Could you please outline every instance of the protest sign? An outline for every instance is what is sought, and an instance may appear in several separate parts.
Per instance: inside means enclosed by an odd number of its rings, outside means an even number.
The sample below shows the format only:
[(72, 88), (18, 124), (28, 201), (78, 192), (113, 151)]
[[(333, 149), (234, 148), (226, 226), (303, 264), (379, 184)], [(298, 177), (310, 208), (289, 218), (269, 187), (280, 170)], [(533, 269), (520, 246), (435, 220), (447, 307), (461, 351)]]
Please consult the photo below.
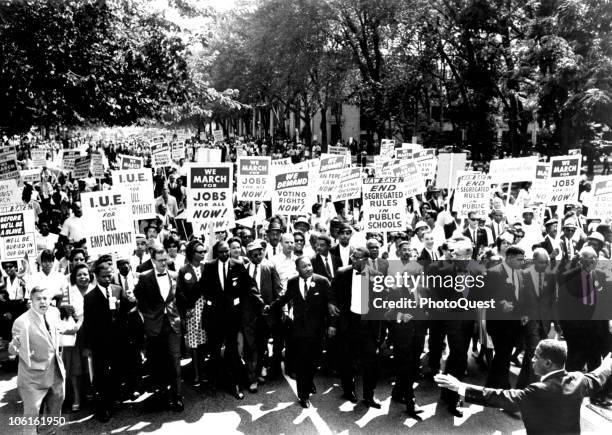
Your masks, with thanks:
[(346, 155), (348, 152), (349, 156), (351, 151), (343, 146), (335, 146), (329, 145), (327, 150), (328, 154), (341, 155)]
[(35, 228), (35, 221), (34, 210), (30, 209), (25, 210), (10, 212), (4, 212), (0, 213), (0, 258), (3, 260), (21, 260), (27, 255), (32, 262), (36, 257)]
[(225, 139), (224, 138), (223, 130), (217, 130), (213, 131), (213, 137), (215, 142), (221, 142)]
[(22, 202), (21, 191), (18, 187), (17, 180), (15, 179), (9, 179), (5, 180), (0, 180), (0, 206), (5, 206)]
[(318, 188), (317, 190), (319, 194), (325, 197), (330, 196), (337, 187), (337, 183), (341, 174), (341, 170), (345, 167), (346, 160), (344, 155), (335, 155), (323, 154), (320, 159), (319, 176)]
[(380, 149), (380, 156), (391, 158), (394, 154), (395, 140), (389, 139), (383, 139), (381, 140)]
[(176, 142), (172, 142), (171, 147), (171, 156), (173, 161), (177, 162), (181, 159), (185, 159), (185, 145), (183, 141), (180, 141)]
[(28, 170), (23, 170), (19, 171), (22, 182), (26, 183), (26, 182), (32, 185), (40, 181), (41, 176), (41, 172), (40, 169), (30, 169)]
[(405, 230), (406, 226), (406, 197), (402, 188), (404, 184), (403, 178), (389, 177), (391, 178), (367, 178), (363, 180), (362, 191), (363, 189), (363, 201), (364, 231), (382, 232), (399, 231)]
[(432, 180), (435, 178), (437, 165), (437, 160), (434, 149), (424, 149), (414, 153), (412, 157), (416, 162), (417, 166), (419, 169), (424, 180)]
[(47, 164), (46, 159), (46, 150), (38, 148), (39, 149), (31, 149), (31, 155), (32, 167), (35, 168), (41, 168)]
[(1, 160), (0, 161), (0, 180), (15, 179), (19, 179), (19, 171), (18, 167), (17, 162), (14, 157), (8, 156)]
[(74, 170), (75, 166), (75, 162), (77, 158), (81, 156), (81, 150), (62, 150), (62, 167), (65, 171), (69, 172)]
[(403, 189), (406, 196), (409, 197), (424, 193), (426, 189), (424, 180), (419, 170), (414, 161), (401, 161), (397, 160), (394, 164), (383, 168), (381, 172), (381, 176), (386, 177), (395, 177), (402, 178), (404, 181)]
[(332, 201), (344, 201), (350, 199), (361, 198), (362, 180), (362, 173), (360, 167), (349, 167), (341, 170), (341, 173), (339, 178), (340, 182), (336, 184), (336, 187), (332, 193)]
[(91, 163), (90, 167), (93, 178), (104, 178), (104, 167), (102, 157), (102, 155), (98, 153), (91, 153)]
[(151, 146), (151, 158), (152, 166), (155, 168), (171, 166), (172, 162), (171, 156), (170, 147), (168, 143), (158, 143)]
[(220, 229), (226, 229), (234, 226), (234, 216), (232, 199), (233, 177), (233, 163), (219, 163), (201, 164), (189, 164), (187, 178), (187, 221), (195, 222), (194, 229), (195, 234), (204, 233), (209, 226)]
[(395, 156), (396, 158), (401, 160), (410, 159), (412, 158), (413, 150), (411, 149), (397, 148), (399, 149), (395, 149)]
[(238, 158), (237, 163), (238, 172), (237, 177), (237, 199), (240, 201), (266, 201), (271, 199), (271, 192), (272, 188), (271, 177), (271, 158), (263, 156), (259, 157), (247, 157), (243, 156)]
[(73, 178), (78, 179), (82, 179), (88, 177), (90, 172), (91, 160), (91, 156), (84, 156), (75, 158), (74, 167), (72, 174)]
[(281, 172), (276, 172), (274, 176), (274, 189), (272, 197), (272, 212), (286, 216), (309, 214), (311, 207), (316, 201), (316, 193), (310, 184), (313, 174), (306, 170), (297, 171), (292, 167)]
[(281, 166), (290, 165), (291, 163), (291, 158), (287, 157), (288, 158), (274, 159), (272, 161), (272, 165), (275, 166)]
[(140, 157), (124, 155), (118, 155), (117, 157), (119, 169), (121, 170), (134, 169), (138, 169), (144, 167), (144, 159)]
[(120, 187), (129, 191), (132, 213), (135, 220), (156, 218), (154, 191), (153, 190), (153, 178), (150, 168), (143, 168), (141, 169), (135, 169), (112, 171), (112, 178), (113, 186)]
[(558, 204), (577, 201), (578, 197), (578, 189), (581, 159), (581, 155), (574, 155), (572, 156), (562, 156), (552, 157), (550, 161), (551, 165), (551, 194), (548, 205), (554, 204)]
[(221, 163), (222, 151), (221, 149), (213, 148), (204, 148), (202, 147), (197, 149), (196, 154), (196, 162), (201, 163)]
[(529, 192), (530, 196), (530, 204), (548, 204), (550, 198), (551, 192), (550, 169), (550, 163), (536, 163), (535, 174), (533, 183)]
[(590, 219), (601, 219), (603, 223), (612, 221), (612, 175), (603, 176), (599, 175), (593, 177), (592, 188), (592, 197), (588, 206), (588, 212), (587, 217)]
[(465, 163), (467, 159), (467, 153), (441, 153), (438, 157), (436, 179), (435, 185), (439, 188), (444, 189), (452, 189), (456, 184), (457, 173), (465, 170)]
[(472, 171), (461, 171), (457, 177), (457, 184), (453, 204), (453, 211), (457, 212), (459, 217), (467, 217), (470, 212), (474, 212), (477, 217), (485, 218), (488, 214), (490, 197), (491, 186), (488, 174), (482, 172)]
[(134, 249), (135, 241), (134, 217), (132, 210), (129, 191), (114, 185), (112, 190), (93, 192), (81, 192), (81, 199), (83, 211), (83, 215), (88, 217), (87, 234), (86, 241), (89, 255), (98, 256), (115, 252), (124, 255), (131, 255)]
[(499, 159), (490, 161), (489, 173), (492, 184), (499, 184), (511, 182), (533, 182), (535, 174), (535, 169), (538, 159), (535, 155), (530, 157), (510, 158)]

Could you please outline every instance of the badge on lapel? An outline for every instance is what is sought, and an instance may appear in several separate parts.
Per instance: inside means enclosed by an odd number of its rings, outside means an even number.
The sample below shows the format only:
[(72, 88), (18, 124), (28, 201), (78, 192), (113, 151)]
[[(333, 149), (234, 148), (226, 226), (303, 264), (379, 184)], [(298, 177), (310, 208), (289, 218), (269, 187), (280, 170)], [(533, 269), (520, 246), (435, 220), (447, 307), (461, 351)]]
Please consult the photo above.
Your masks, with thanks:
[(186, 278), (184, 279), (188, 281), (192, 279), (193, 275), (189, 272), (187, 272), (184, 277)]

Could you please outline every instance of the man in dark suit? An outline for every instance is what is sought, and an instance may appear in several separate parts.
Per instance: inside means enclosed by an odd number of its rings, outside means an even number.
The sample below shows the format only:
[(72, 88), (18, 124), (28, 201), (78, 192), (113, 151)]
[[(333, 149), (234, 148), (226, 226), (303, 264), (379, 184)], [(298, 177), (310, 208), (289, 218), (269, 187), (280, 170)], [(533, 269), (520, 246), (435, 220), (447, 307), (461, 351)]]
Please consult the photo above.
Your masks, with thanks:
[[(313, 381), (317, 362), (321, 352), (321, 345), (328, 315), (331, 289), (329, 281), (324, 277), (313, 273), (312, 263), (308, 257), (302, 256), (296, 260), (298, 276), (288, 280), (286, 292), (269, 306), (269, 311), (280, 311), (285, 304), (292, 303), (294, 318), (291, 334), (292, 347), (296, 355), (296, 378), (299, 403), (304, 408), (310, 408), (309, 396), (316, 391)], [(334, 326), (329, 326), (328, 331), (329, 335), (334, 335), (336, 330)]]
[(333, 279), (338, 268), (342, 267), (342, 262), (340, 258), (330, 253), (331, 245), (331, 238), (325, 234), (321, 234), (317, 237), (316, 246), (316, 255), (311, 258), (314, 273), (325, 277), (330, 281)]
[(374, 238), (372, 238), (366, 241), (366, 246), (370, 254), (367, 265), (371, 272), (372, 271), (377, 272), (381, 275), (386, 276), (388, 272), (389, 266), (389, 261), (385, 259), (380, 258), (380, 248), (381, 246), (378, 240)]
[(352, 230), (351, 226), (347, 223), (340, 223), (338, 230), (338, 244), (331, 248), (330, 251), (331, 255), (340, 258), (343, 267), (351, 265), (351, 255), (354, 249), (350, 244), (350, 240), (352, 236)]
[(493, 298), (495, 302), (495, 308), (487, 311), (487, 329), (493, 342), (495, 353), (491, 365), (486, 383), (487, 387), (498, 388), (509, 388), (509, 369), (513, 349), (521, 332), (521, 324), (522, 310), (520, 298), (520, 290), (523, 284), (523, 276), (520, 270), (524, 261), (524, 252), (520, 247), (510, 246), (506, 252), (506, 259), (500, 264), (489, 269), (485, 284), (486, 298)]
[[(218, 242), (218, 258), (206, 263), (199, 284), (200, 291), (206, 301), (203, 312), (203, 323), (207, 334), (211, 358), (211, 364), (214, 378), (218, 383), (222, 378), (222, 371), (225, 366), (230, 393), (239, 400), (245, 398), (239, 387), (239, 376), (242, 367), (237, 345), (238, 334), (242, 327), (243, 310), (250, 304), (255, 304), (261, 310), (263, 303), (255, 282), (241, 263), (229, 258), (229, 247), (226, 241)], [(224, 354), (227, 364), (223, 365), (221, 358), (221, 349), (225, 344), (225, 350)]]
[(593, 370), (599, 363), (608, 338), (608, 322), (595, 315), (597, 307), (608, 293), (604, 287), (605, 275), (601, 270), (597, 270), (597, 253), (590, 247), (585, 247), (580, 250), (579, 257), (579, 266), (561, 274), (559, 278), (559, 317), (568, 348), (568, 355), (567, 366), (568, 370), (581, 370), (586, 363), (589, 370)]
[(558, 219), (550, 219), (545, 222), (545, 226), (546, 234), (543, 241), (539, 245), (546, 250), (551, 260), (551, 264), (554, 268), (554, 261), (560, 252), (559, 243), (557, 239), (558, 223)]
[[(257, 316), (254, 324), (255, 328), (253, 332), (254, 346), (251, 353), (251, 358), (245, 357), (252, 363), (249, 367), (250, 391), (255, 392), (257, 388), (257, 378), (262, 372), (264, 365), (268, 341), (271, 335), (273, 339), (273, 354), (271, 360), (272, 370), (280, 374), (283, 344), (282, 333), (280, 329), (280, 317), (271, 313), (265, 316)], [(282, 287), (279, 275), (271, 261), (264, 259), (264, 241), (258, 239), (251, 242), (247, 247), (248, 257), (250, 262), (246, 267), (249, 274), (255, 281), (264, 305), (271, 305), (279, 296), (282, 291)]]
[(516, 384), (517, 388), (523, 388), (535, 381), (531, 367), (531, 360), (538, 342), (547, 337), (551, 327), (551, 323), (556, 317), (553, 313), (553, 307), (556, 291), (556, 282), (555, 275), (548, 270), (549, 263), (549, 256), (544, 248), (536, 248), (533, 253), (534, 264), (523, 272), (523, 281), (524, 285), (521, 289), (522, 302), (528, 322), (522, 326), (525, 352), (520, 373)]
[(151, 244), (151, 258), (154, 268), (140, 275), (139, 280), (134, 290), (138, 309), (143, 317), (143, 325), (147, 343), (147, 357), (150, 362), (156, 386), (162, 397), (170, 385), (170, 397), (168, 402), (169, 408), (176, 412), (181, 412), (184, 408), (183, 400), (180, 394), (181, 388), (180, 351), (181, 331), (180, 318), (176, 300), (176, 277), (168, 272), (166, 265), (168, 255), (164, 247), (160, 243)]
[(465, 397), (466, 401), (481, 405), (502, 408), (515, 412), (520, 410), (527, 434), (580, 434), (580, 411), (583, 398), (600, 390), (610, 376), (612, 368), (612, 358), (609, 353), (600, 366), (592, 372), (585, 374), (578, 372), (567, 372), (564, 367), (567, 356), (565, 342), (547, 339), (538, 343), (533, 360), (533, 369), (535, 374), (540, 377), (540, 382), (533, 383), (523, 389), (491, 389), (462, 383), (450, 375), (437, 375), (435, 379), (440, 387), (450, 389)]
[(93, 382), (97, 394), (96, 417), (100, 422), (108, 422), (114, 401), (117, 397), (120, 384), (121, 353), (117, 351), (122, 339), (122, 335), (126, 332), (122, 326), (120, 311), (120, 307), (123, 302), (121, 287), (111, 284), (112, 270), (106, 262), (97, 262), (94, 271), (98, 285), (84, 296), (84, 320), (83, 324), (85, 355), (91, 354), (93, 361)]
[(356, 404), (355, 386), (356, 364), (361, 359), (363, 371), (363, 402), (369, 407), (380, 409), (381, 405), (374, 399), (374, 391), (377, 383), (379, 362), (377, 357), (378, 353), (382, 325), (380, 321), (366, 319), (362, 317), (372, 309), (372, 303), (374, 296), (369, 278), (371, 274), (366, 268), (369, 257), (369, 251), (364, 247), (358, 247), (351, 255), (352, 265), (339, 269), (332, 283), (332, 304), (339, 308), (338, 331), (338, 339), (341, 351), (341, 380), (344, 393), (342, 397)]
[(462, 232), (463, 236), (468, 238), (471, 240), (473, 247), (473, 258), (477, 258), (480, 252), (481, 248), (488, 246), (488, 238), (485, 229), (478, 226), (478, 220), (474, 212), (470, 212), (468, 215), (468, 227)]
[(427, 202), (432, 210), (438, 213), (445, 209), (444, 199), (441, 190), (436, 188), (429, 189), (430, 198)]
[(498, 209), (499, 210), (494, 210), (491, 214), (491, 222), (489, 226), (493, 239), (493, 243), (496, 243), (498, 237), (505, 232), (508, 226), (504, 215), (503, 211)]

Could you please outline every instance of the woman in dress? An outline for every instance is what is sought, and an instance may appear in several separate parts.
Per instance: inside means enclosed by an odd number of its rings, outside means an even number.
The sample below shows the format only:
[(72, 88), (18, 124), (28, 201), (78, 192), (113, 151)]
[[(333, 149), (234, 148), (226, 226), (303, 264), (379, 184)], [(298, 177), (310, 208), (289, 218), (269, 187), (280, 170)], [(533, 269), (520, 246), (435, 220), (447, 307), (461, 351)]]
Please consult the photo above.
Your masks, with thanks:
[(191, 240), (186, 247), (186, 264), (178, 271), (177, 286), (177, 303), (180, 313), (186, 320), (186, 328), (187, 332), (186, 336), (187, 346), (191, 351), (192, 357), (192, 364), (194, 372), (194, 384), (199, 384), (200, 380), (199, 355), (199, 347), (206, 343), (206, 335), (202, 325), (202, 313), (204, 306), (204, 300), (203, 296), (197, 294), (197, 284), (202, 276), (203, 266), (202, 262), (206, 252), (205, 246), (198, 240)]
[(76, 340), (74, 345), (63, 347), (62, 355), (66, 371), (66, 379), (68, 379), (71, 385), (73, 396), (72, 411), (80, 411), (81, 395), (81, 391), (80, 384), (82, 372), (82, 366), (81, 353), (82, 335), (80, 332), (80, 328), (83, 322), (83, 308), (84, 296), (91, 288), (92, 275), (86, 263), (79, 263), (74, 266), (70, 274), (70, 285), (64, 292), (60, 308), (63, 321), (72, 323), (71, 317), (74, 321), (73, 328), (67, 331), (69, 334), (76, 334)]
[(169, 257), (167, 265), (170, 270), (179, 271), (185, 264), (185, 256), (179, 253), (180, 241), (174, 236), (170, 236), (163, 243), (168, 253), (168, 257)]

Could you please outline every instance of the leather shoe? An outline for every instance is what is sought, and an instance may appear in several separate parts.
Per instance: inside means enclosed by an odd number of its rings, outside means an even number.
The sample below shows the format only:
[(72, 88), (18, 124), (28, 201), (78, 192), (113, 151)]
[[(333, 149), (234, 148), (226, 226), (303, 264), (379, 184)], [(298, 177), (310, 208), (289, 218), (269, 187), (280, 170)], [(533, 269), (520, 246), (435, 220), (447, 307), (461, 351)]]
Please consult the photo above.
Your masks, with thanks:
[(463, 416), (463, 412), (458, 410), (456, 406), (449, 405), (447, 408), (448, 412), (455, 417), (460, 418), (464, 417)]
[(362, 402), (368, 407), (377, 409), (381, 409), (381, 404), (373, 398), (369, 398), (371, 399), (364, 399)]
[(311, 404), (309, 400), (307, 399), (300, 399), (299, 402), (300, 406), (303, 408), (307, 409), (311, 407)]
[(170, 402), (170, 409), (175, 412), (182, 412), (184, 409), (184, 404), (182, 398), (178, 398), (175, 400)]
[(342, 398), (343, 398), (353, 403), (357, 403), (358, 401), (358, 400), (354, 392), (345, 392), (344, 394), (343, 392)]
[(240, 400), (244, 399), (244, 395), (240, 390), (238, 386), (236, 385), (231, 389), (231, 393), (236, 399)]
[(107, 423), (110, 419), (110, 413), (106, 410), (102, 410), (104, 411), (98, 411), (95, 416), (98, 421), (102, 423)]
[(316, 386), (313, 383), (310, 391), (311, 394), (316, 394), (317, 392)]

